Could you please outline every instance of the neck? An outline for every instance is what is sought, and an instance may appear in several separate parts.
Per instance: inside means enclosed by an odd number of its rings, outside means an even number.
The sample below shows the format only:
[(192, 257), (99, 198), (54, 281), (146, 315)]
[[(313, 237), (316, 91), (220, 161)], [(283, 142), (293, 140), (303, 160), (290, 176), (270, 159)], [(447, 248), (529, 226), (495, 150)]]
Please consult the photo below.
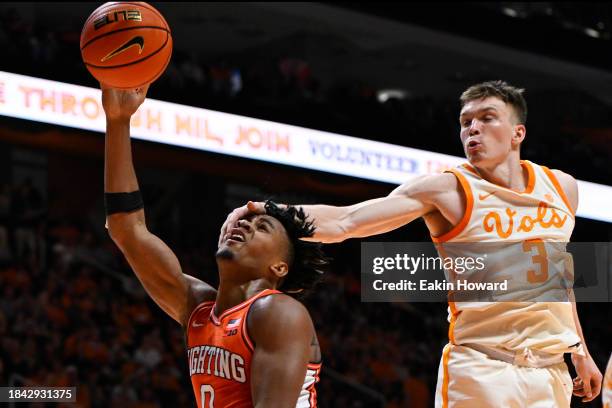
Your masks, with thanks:
[(504, 161), (493, 164), (486, 164), (482, 166), (475, 166), (481, 177), (486, 180), (497, 185), (519, 192), (525, 191), (528, 183), (528, 171), (521, 166), (519, 157), (508, 156)]
[(274, 289), (274, 286), (268, 281), (264, 279), (259, 279), (246, 282), (237, 282), (226, 279), (221, 279), (217, 293), (215, 309), (215, 315), (219, 316), (225, 311), (245, 301), (260, 292), (266, 289)]

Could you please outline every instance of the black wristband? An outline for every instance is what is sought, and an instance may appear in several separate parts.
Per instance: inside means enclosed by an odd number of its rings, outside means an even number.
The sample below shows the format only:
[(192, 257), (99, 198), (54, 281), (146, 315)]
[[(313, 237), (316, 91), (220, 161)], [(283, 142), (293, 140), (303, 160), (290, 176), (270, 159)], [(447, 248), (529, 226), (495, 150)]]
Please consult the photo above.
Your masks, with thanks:
[(104, 196), (106, 215), (111, 215), (117, 213), (131, 212), (145, 207), (144, 206), (142, 196), (139, 190), (134, 192), (124, 193), (126, 192), (116, 193), (105, 193)]

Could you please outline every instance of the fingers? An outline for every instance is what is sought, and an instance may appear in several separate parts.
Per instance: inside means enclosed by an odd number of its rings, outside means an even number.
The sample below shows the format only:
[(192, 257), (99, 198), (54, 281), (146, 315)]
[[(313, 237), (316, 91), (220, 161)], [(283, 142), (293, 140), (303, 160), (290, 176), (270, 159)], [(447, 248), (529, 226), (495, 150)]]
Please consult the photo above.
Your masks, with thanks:
[(584, 402), (589, 402), (595, 399), (599, 394), (601, 390), (601, 381), (602, 381), (601, 377), (597, 375), (593, 375), (587, 383), (589, 384), (588, 387), (588, 392), (586, 393), (586, 397), (581, 400)]
[(581, 377), (577, 377), (573, 379), (573, 395), (577, 396), (578, 397), (583, 397), (586, 395), (584, 389), (583, 383)]
[(247, 205), (234, 209), (227, 217), (221, 228), (218, 243), (219, 247), (224, 242), (227, 237), (229, 230), (242, 218), (246, 216), (251, 213), (260, 214), (264, 214), (266, 213), (264, 204), (260, 202), (255, 202), (249, 201)]
[(247, 206), (247, 210), (248, 208), (249, 212), (260, 214), (265, 214), (266, 212), (264, 203), (260, 202), (256, 202), (248, 201)]
[(146, 84), (145, 86), (138, 88), (135, 89), (137, 94), (142, 95), (140, 96), (146, 97), (146, 95), (148, 91), (150, 84)]
[(590, 378), (591, 377), (582, 380), (585, 398), (581, 401), (585, 402), (590, 401), (592, 398), (592, 392)]
[(230, 222), (231, 216), (232, 218), (233, 210), (226, 218), (220, 230), (218, 245), (220, 247), (222, 243), (223, 242), (228, 229), (227, 227)]
[(221, 246), (222, 242), (224, 242), (227, 236), (228, 232), (237, 221), (242, 217), (244, 212), (245, 216), (249, 211), (244, 206), (233, 210), (228, 216), (222, 227), (220, 232), (219, 241), (218, 245)]

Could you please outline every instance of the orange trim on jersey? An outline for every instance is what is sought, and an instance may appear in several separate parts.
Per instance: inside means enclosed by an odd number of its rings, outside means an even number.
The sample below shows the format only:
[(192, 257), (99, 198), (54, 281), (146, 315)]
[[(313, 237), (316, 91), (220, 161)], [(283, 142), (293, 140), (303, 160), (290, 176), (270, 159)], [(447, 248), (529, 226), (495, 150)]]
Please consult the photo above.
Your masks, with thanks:
[(450, 231), (437, 237), (431, 236), (433, 242), (445, 242), (457, 236), (468, 224), (472, 213), (474, 200), (471, 188), (465, 176), (455, 169), (447, 170), (455, 175), (463, 189), (466, 199), (466, 208), (462, 218)]
[(448, 396), (449, 380), (449, 376), (448, 363), (450, 358), (450, 354), (451, 344), (448, 344), (445, 348), (443, 352), (443, 378), (442, 391), (441, 389), (442, 395), (442, 408), (448, 408)]
[[(252, 352), (254, 352), (255, 346), (253, 341), (252, 341), (248, 332), (248, 327), (247, 323), (249, 310), (245, 315), (242, 322), (242, 336), (245, 343), (248, 349)], [(250, 305), (256, 301), (256, 300), (273, 294), (281, 293), (283, 292), (273, 289), (267, 289), (260, 292), (248, 300), (242, 307)], [(225, 312), (221, 314), (223, 319), (225, 313)]]
[(242, 323), (242, 329), (241, 331), (243, 340), (245, 343), (248, 349), (253, 353), (254, 351), (254, 347), (253, 343), (250, 338), (250, 335), (248, 335), (248, 327), (247, 323), (248, 317), (248, 311), (247, 313), (244, 317)]
[[(320, 378), (319, 377), (321, 365), (321, 363), (316, 364), (308, 363), (307, 368), (311, 368), (311, 369), (315, 370), (314, 379), (313, 383), (309, 386), (307, 390), (308, 390), (310, 394), (309, 403), (309, 407), (316, 407), (316, 396), (317, 394), (315, 385), (319, 382)], [(313, 366), (318, 366), (314, 369)]]
[(561, 197), (567, 208), (574, 217), (575, 213), (566, 195), (557, 178), (554, 174), (548, 167), (544, 166), (540, 166), (544, 171), (547, 175), (553, 184), (556, 190)]
[(464, 168), (472, 173), (477, 176), (480, 177), (480, 175), (476, 169), (469, 164), (468, 163), (464, 163), (463, 165), (462, 163), (462, 167), (464, 167)]
[(535, 173), (532, 166), (530, 162), (525, 160), (521, 160), (520, 162), (521, 166), (525, 167), (527, 169), (528, 175), (528, 182), (526, 188), (521, 194), (528, 194), (532, 193), (535, 186), (536, 176), (535, 178)]
[(208, 306), (215, 303), (214, 301), (204, 301), (195, 307), (188, 318), (187, 325), (185, 328), (188, 337), (189, 330), (188, 330), (191, 324), (192, 320), (196, 313), (198, 311), (205, 306)]
[[(525, 190), (521, 192), (511, 189), (492, 183), (501, 188), (504, 188), (513, 192), (521, 194), (528, 194), (532, 193), (535, 186), (536, 179), (534, 170), (531, 163), (525, 160), (520, 161), (521, 166), (527, 170), (528, 175), (528, 179), (527, 184)], [(470, 172), (482, 179), (482, 178), (478, 171), (474, 167), (467, 163), (460, 165)]]
[(451, 344), (455, 344), (454, 331), (458, 313), (455, 303), (455, 302), (448, 301), (450, 302), (448, 302), (451, 313), (451, 321), (450, 319), (448, 334), (449, 340)]

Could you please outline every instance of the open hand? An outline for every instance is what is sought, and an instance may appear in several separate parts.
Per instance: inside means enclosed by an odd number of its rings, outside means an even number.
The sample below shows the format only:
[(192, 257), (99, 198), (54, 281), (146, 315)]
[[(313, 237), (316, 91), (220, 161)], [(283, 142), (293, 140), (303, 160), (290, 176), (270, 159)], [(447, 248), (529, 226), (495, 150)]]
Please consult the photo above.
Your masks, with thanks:
[(255, 202), (249, 201), (246, 205), (237, 208), (230, 212), (221, 228), (219, 237), (218, 246), (220, 246), (226, 240), (228, 232), (240, 219), (245, 217), (249, 214), (266, 214), (265, 206), (265, 202)]
[(124, 90), (111, 88), (103, 84), (100, 84), (102, 91), (102, 103), (106, 116), (108, 120), (125, 119), (129, 119), (136, 111), (145, 100), (149, 85), (139, 88)]

